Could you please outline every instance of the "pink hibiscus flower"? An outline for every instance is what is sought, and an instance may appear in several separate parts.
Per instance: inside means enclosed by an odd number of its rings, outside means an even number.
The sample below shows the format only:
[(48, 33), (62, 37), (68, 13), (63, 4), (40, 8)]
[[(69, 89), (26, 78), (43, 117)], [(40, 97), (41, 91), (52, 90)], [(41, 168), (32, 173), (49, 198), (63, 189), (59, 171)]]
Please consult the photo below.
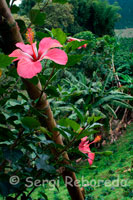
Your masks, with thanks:
[(37, 52), (36, 43), (37, 42), (33, 43), (34, 38), (34, 34), (31, 29), (28, 29), (26, 36), (27, 36), (27, 40), (29, 41), (30, 45), (29, 44), (25, 45), (24, 43), (17, 43), (16, 45), (19, 49), (14, 50), (9, 56), (10, 57), (18, 57), (12, 61), (17, 61), (18, 59), (17, 71), (18, 75), (24, 78), (32, 78), (38, 74), (36, 73), (40, 73), (42, 69), (42, 65), (41, 65), (40, 61), (44, 59), (49, 59), (53, 61), (58, 64), (64, 65), (67, 63), (68, 59), (67, 55), (63, 50), (55, 48), (56, 47), (62, 47), (62, 45), (56, 40), (49, 37), (45, 38), (42, 39), (39, 44), (39, 49)]
[[(66, 38), (69, 39), (66, 41), (70, 42), (75, 41), (80, 41), (78, 42), (85, 41), (83, 39), (79, 39), (71, 37)], [(85, 44), (77, 48), (79, 49), (83, 48), (81, 47), (86, 48), (87, 46), (87, 44)]]
[(87, 142), (88, 137), (87, 136), (81, 139), (81, 143), (79, 145), (79, 151), (80, 151), (85, 154), (88, 154), (88, 161), (90, 165), (92, 165), (95, 157), (95, 153), (92, 153), (89, 146), (93, 143), (99, 142), (101, 140), (101, 136), (97, 136), (94, 140), (93, 142), (89, 143), (89, 139)]

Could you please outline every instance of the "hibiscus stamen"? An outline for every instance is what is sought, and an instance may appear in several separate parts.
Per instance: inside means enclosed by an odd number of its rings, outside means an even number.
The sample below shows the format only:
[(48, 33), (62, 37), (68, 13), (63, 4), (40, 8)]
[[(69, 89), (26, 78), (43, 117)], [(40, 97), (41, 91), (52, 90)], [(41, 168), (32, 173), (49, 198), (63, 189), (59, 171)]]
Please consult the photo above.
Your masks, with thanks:
[(37, 57), (33, 46), (34, 36), (34, 31), (33, 33), (32, 28), (28, 28), (26, 34), (26, 38), (29, 43), (30, 43), (32, 48), (34, 60), (35, 59), (36, 61)]
[(95, 143), (99, 142), (101, 140), (101, 136), (99, 135), (97, 136), (96, 137), (94, 140)]
[(95, 141), (93, 141), (88, 145), (99, 142), (100, 141), (102, 137), (100, 135), (96, 136), (97, 137), (93, 140)]
[(26, 33), (26, 37), (27, 41), (31, 44), (33, 44), (34, 36), (34, 31), (33, 33), (32, 28), (28, 28)]

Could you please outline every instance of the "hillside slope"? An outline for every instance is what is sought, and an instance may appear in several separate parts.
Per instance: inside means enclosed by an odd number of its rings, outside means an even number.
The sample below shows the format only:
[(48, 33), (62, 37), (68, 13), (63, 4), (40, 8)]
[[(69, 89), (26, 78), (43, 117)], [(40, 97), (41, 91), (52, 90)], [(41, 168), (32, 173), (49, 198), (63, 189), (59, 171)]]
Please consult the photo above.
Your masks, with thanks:
[[(133, 124), (132, 124), (127, 128), (127, 132), (123, 133), (123, 134), (116, 143), (109, 145), (108, 145), (101, 150), (102, 152), (105, 151), (111, 151), (114, 153), (110, 156), (96, 155), (93, 167), (91, 169), (90, 167), (88, 163), (89, 162), (83, 162), (78, 164), (76, 168), (77, 170), (77, 177), (80, 182), (80, 186), (82, 186), (87, 183), (91, 185), (83, 188), (86, 188), (86, 196), (85, 200), (128, 200), (132, 199), (133, 195), (132, 186), (133, 188), (132, 177), (133, 175), (131, 167), (132, 163), (132, 155), (133, 145), (132, 138), (133, 128)], [(38, 191), (34, 192), (32, 195), (35, 199), (38, 197), (43, 197), (38, 193), (45, 191), (48, 197), (48, 200), (62, 200), (62, 196), (64, 200), (70, 200), (70, 198), (62, 180), (60, 181), (59, 192), (57, 189), (43, 188), (38, 188)]]

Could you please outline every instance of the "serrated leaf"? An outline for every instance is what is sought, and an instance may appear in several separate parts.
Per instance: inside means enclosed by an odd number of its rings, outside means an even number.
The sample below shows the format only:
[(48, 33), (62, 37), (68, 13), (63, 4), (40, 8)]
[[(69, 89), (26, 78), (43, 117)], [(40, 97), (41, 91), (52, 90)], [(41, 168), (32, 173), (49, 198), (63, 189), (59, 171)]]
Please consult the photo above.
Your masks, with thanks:
[(29, 16), (32, 23), (32, 24), (37, 25), (43, 25), (45, 21), (44, 21), (46, 16), (45, 13), (41, 13), (39, 9), (32, 9), (30, 12)]
[(65, 33), (59, 28), (54, 29), (53, 27), (52, 31), (53, 37), (58, 40), (61, 44), (64, 44), (65, 43), (67, 38)]

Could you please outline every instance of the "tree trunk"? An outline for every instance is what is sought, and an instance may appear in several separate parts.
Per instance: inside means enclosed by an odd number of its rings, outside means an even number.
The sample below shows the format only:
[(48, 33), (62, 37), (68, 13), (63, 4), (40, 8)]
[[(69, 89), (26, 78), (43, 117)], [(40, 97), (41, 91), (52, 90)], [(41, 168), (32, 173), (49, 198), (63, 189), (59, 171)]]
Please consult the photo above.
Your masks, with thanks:
[[(8, 54), (12, 52), (16, 47), (15, 44), (18, 42), (23, 42), (22, 37), (20, 33), (17, 25), (7, 5), (6, 0), (0, 0), (0, 34), (2, 38), (3, 41), (0, 42), (0, 47), (3, 49), (4, 53)], [(48, 117), (44, 118), (44, 124), (41, 120), (42, 125), (45, 124), (45, 125), (49, 131), (53, 133), (53, 141), (57, 144), (63, 145), (63, 142), (59, 132), (52, 130), (56, 127), (56, 123), (53, 117), (53, 116), (48, 100), (47, 102), (47, 97), (45, 93), (44, 92), (37, 106), (38, 111), (39, 110), (43, 110), (45, 115)], [(65, 184), (68, 179), (69, 179), (70, 184), (67, 184), (67, 187), (72, 200), (84, 200), (81, 190), (78, 185), (76, 181), (76, 177), (74, 172), (68, 171), (66, 168), (62, 174)], [(36, 86), (32, 84), (32, 83), (25, 79), (23, 79), (23, 81), (25, 85), (30, 98), (33, 100), (39, 99), (42, 88), (40, 82)], [(64, 158), (63, 163), (65, 164), (69, 164), (69, 158), (67, 153), (65, 152), (63, 155)], [(52, 153), (56, 154), (56, 151)]]

